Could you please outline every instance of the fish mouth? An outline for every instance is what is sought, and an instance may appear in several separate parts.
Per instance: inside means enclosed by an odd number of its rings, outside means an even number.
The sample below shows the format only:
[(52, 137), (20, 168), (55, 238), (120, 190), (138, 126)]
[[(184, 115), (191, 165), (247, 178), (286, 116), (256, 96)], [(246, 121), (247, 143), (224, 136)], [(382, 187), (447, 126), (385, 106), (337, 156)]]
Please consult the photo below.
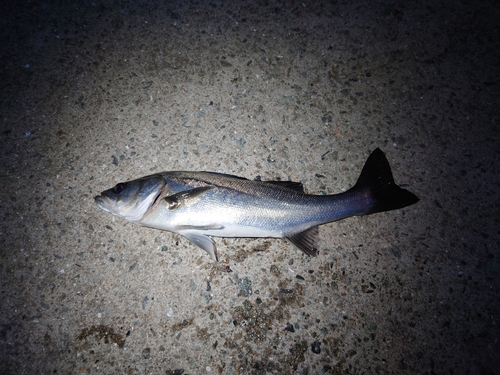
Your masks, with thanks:
[(110, 210), (111, 203), (111, 199), (110, 198), (103, 195), (99, 195), (99, 196), (94, 197), (94, 199), (97, 205), (103, 210), (110, 213), (114, 213)]

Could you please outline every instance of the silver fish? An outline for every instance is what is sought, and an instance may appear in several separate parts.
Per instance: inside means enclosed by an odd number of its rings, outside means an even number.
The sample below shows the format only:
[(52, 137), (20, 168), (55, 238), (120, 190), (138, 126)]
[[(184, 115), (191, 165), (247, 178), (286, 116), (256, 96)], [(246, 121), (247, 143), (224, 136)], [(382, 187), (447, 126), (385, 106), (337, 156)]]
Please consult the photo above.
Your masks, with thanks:
[(389, 164), (383, 152), (377, 148), (368, 158), (356, 184), (346, 192), (333, 195), (311, 195), (304, 193), (302, 183), (283, 181), (257, 181), (220, 173), (176, 171), (158, 173), (127, 182), (121, 183), (95, 197), (97, 205), (105, 211), (145, 226), (178, 233), (207, 252), (215, 260), (219, 260), (215, 244), (210, 236), (223, 237), (267, 237), (287, 239), (308, 255), (317, 256), (317, 244), (318, 225), (354, 216), (358, 216), (402, 208), (416, 203), (419, 199), (412, 193), (395, 184)]

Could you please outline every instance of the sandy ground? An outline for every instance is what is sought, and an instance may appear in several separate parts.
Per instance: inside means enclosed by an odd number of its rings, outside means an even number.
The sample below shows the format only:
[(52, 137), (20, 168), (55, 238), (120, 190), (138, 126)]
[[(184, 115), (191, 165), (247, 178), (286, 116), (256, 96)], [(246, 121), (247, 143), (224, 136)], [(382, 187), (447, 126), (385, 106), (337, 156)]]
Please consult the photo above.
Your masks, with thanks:
[[(500, 8), (496, 1), (421, 1), (409, 6), (407, 1), (291, 1), (207, 2), (97, 1), (18, 2), (1, 8), (0, 259), (0, 373), (5, 374), (323, 374), (423, 373), (428, 374), (500, 374), (499, 311), (499, 180)], [(284, 241), (271, 239), (216, 239), (221, 259), (219, 264), (179, 235), (141, 227), (105, 213), (96, 206), (93, 196), (119, 182), (166, 170), (207, 170), (254, 178), (302, 181), (309, 194), (342, 193), (355, 182), (368, 154), (378, 146), (388, 155), (396, 181), (420, 197), (421, 202), (401, 210), (345, 220), (320, 227), (320, 256), (310, 259)]]

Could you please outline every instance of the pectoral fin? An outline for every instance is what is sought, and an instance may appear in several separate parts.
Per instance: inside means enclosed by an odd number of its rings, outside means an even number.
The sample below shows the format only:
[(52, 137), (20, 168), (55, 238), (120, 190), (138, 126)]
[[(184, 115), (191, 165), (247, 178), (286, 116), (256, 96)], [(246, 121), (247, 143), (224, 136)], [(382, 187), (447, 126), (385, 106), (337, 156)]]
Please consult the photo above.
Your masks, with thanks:
[(207, 236), (202, 234), (188, 233), (182, 233), (181, 235), (183, 236), (191, 242), (204, 250), (210, 255), (213, 260), (218, 261), (217, 250), (215, 244), (211, 238)]
[(318, 255), (318, 251), (316, 245), (318, 233), (318, 227), (316, 226), (305, 231), (286, 237), (288, 240), (306, 254), (314, 257)]
[(208, 187), (200, 187), (192, 189), (175, 194), (169, 196), (164, 198), (168, 209), (171, 210), (196, 202), (199, 196), (203, 194), (213, 188), (210, 186)]

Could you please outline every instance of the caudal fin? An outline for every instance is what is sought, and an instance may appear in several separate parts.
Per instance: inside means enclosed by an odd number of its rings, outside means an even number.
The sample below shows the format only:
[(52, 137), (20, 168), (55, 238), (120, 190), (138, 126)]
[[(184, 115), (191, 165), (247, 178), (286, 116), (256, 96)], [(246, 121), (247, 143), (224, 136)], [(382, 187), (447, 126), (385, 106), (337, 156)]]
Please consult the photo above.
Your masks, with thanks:
[(375, 202), (373, 206), (363, 214), (372, 214), (378, 212), (393, 210), (402, 208), (413, 204), (419, 201), (419, 198), (412, 193), (398, 186), (394, 181), (389, 163), (383, 152), (378, 148), (371, 153), (363, 168), (359, 178), (352, 190), (369, 188), (372, 198)]

